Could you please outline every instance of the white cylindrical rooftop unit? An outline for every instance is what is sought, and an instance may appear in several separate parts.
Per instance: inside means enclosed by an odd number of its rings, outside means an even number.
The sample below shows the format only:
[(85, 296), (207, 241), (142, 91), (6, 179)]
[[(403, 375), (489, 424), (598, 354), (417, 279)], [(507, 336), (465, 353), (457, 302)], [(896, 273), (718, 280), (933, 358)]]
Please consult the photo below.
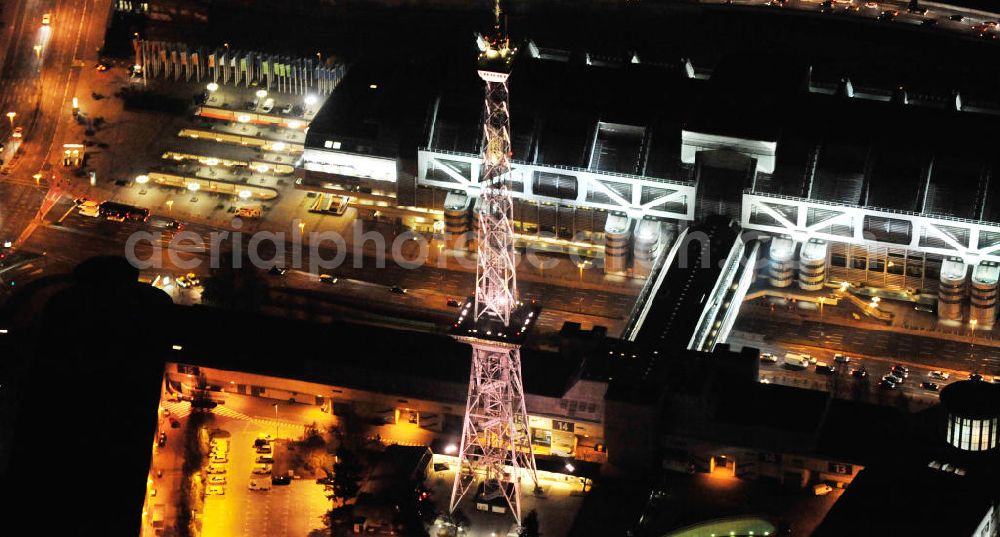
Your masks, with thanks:
[(774, 287), (781, 288), (790, 287), (793, 283), (795, 267), (796, 264), (794, 259), (795, 247), (795, 243), (789, 236), (780, 236), (772, 238), (769, 250), (768, 281)]
[(651, 271), (661, 244), (662, 228), (662, 223), (656, 220), (644, 219), (637, 222), (635, 231), (633, 235), (633, 275), (645, 277), (649, 275)]
[(975, 320), (978, 326), (989, 327), (993, 325), (995, 321), (998, 292), (997, 282), (1000, 277), (1000, 264), (992, 261), (982, 261), (972, 272), (970, 292), (970, 321)]
[(802, 245), (799, 258), (799, 267), (798, 284), (801, 289), (811, 291), (821, 290), (826, 280), (826, 276), (828, 245), (825, 241), (818, 239), (811, 239)]
[(962, 258), (956, 257), (949, 257), (942, 262), (938, 295), (938, 318), (946, 320), (961, 320), (967, 274), (967, 268)]
[(613, 214), (608, 216), (605, 225), (605, 244), (604, 269), (606, 273), (624, 273), (626, 269), (628, 247), (630, 236), (631, 220), (627, 215)]

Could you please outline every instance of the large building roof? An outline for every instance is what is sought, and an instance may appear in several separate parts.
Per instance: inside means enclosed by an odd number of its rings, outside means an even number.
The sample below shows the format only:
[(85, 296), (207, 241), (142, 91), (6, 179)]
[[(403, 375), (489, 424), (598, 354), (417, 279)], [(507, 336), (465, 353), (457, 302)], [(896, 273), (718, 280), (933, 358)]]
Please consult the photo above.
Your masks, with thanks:
[[(772, 173), (759, 173), (753, 186), (758, 192), (808, 198), (825, 202), (1000, 222), (1000, 182), (985, 180), (1000, 170), (1000, 161), (990, 145), (996, 113), (981, 107), (955, 111), (955, 99), (947, 91), (907, 93), (897, 88), (851, 86), (854, 97), (828, 73), (791, 59), (732, 55), (713, 66), (709, 74), (680, 60), (667, 63), (636, 63), (626, 56), (608, 59), (582, 53), (562, 53), (528, 43), (522, 46), (510, 76), (513, 161), (549, 166), (563, 166), (684, 181), (692, 180), (691, 166), (681, 162), (681, 131), (685, 130), (731, 139), (777, 142), (776, 164)], [(334, 135), (342, 143), (342, 150), (413, 159), (419, 146), (435, 151), (476, 154), (480, 151), (483, 84), (474, 70), (474, 49), (445, 57), (368, 59), (353, 66), (341, 85), (312, 122), (306, 145), (319, 148)]]

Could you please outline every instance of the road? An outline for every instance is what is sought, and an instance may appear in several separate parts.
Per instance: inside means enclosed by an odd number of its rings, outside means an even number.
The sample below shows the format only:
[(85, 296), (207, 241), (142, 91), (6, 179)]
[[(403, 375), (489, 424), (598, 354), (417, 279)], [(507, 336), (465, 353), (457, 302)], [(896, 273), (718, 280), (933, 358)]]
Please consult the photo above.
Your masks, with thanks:
[[(71, 102), (81, 66), (96, 59), (96, 49), (102, 41), (105, 19), (109, 6), (108, 0), (21, 0), (5, 4), (5, 14), (11, 26), (10, 45), (5, 52), (0, 80), (0, 107), (6, 121), (0, 127), (5, 147), (2, 157), (4, 162), (0, 183), (0, 237), (17, 239), (36, 215), (47, 190), (51, 186), (62, 183), (65, 178), (48, 164), (60, 156), (63, 132), (70, 118)], [(22, 129), (23, 137), (16, 139), (10, 137), (14, 128)], [(42, 15), (51, 14), (50, 24), (42, 25)]]
[[(734, 330), (727, 341), (733, 349), (752, 347), (777, 356), (779, 364), (760, 363), (760, 380), (778, 384), (830, 391), (840, 397), (885, 401), (894, 394), (901, 393), (917, 404), (926, 405), (937, 403), (937, 393), (920, 387), (923, 381), (937, 383), (941, 389), (948, 383), (968, 378), (968, 371), (899, 359), (886, 354), (880, 354), (873, 350), (858, 352), (818, 340), (804, 343), (794, 343), (782, 340), (781, 336), (769, 331), (765, 340), (760, 333)], [(825, 363), (837, 366), (838, 370), (834, 375), (823, 375), (816, 372), (814, 366), (800, 371), (783, 367), (781, 361), (787, 352), (806, 353)], [(889, 372), (897, 364), (902, 364), (910, 369), (909, 377), (894, 391), (881, 389), (877, 386), (881, 377)], [(867, 388), (849, 375), (850, 371), (861, 366), (868, 372)], [(844, 353), (851, 357), (851, 364), (839, 365), (833, 361), (836, 353)], [(951, 376), (947, 381), (930, 378), (928, 374), (933, 370), (941, 371)]]
[[(825, 15), (830, 16), (835, 15), (874, 20), (885, 10), (896, 10), (898, 13), (892, 23), (896, 24), (925, 25), (925, 20), (934, 20), (933, 29), (958, 33), (974, 38), (985, 32), (990, 40), (997, 37), (997, 27), (980, 27), (985, 23), (995, 23), (1000, 15), (962, 7), (936, 3), (920, 2), (920, 7), (928, 9), (924, 14), (908, 12), (909, 0), (901, 0), (869, 2), (861, 0), (835, 0), (832, 8), (828, 9)], [(788, 0), (782, 5), (771, 0), (697, 0), (702, 4), (716, 4), (800, 11), (817, 13), (822, 10), (824, 0)], [(952, 17), (962, 17), (953, 21)]]
[[(162, 255), (162, 268), (147, 270), (145, 274), (163, 274), (175, 277), (191, 271), (205, 278), (209, 272), (207, 248), (170, 244), (178, 232), (166, 228), (166, 219), (154, 216), (146, 223), (119, 223), (78, 215), (69, 200), (63, 200), (52, 209), (46, 223), (38, 228), (24, 247), (28, 250), (46, 252), (47, 273), (56, 273), (70, 270), (80, 261), (99, 255), (123, 255), (130, 235), (141, 231), (158, 234), (157, 247), (174, 251), (176, 256)], [(282, 280), (265, 276), (272, 285), (308, 290), (353, 299), (357, 305), (374, 302), (399, 307), (412, 306), (437, 312), (436, 318), (453, 315), (456, 310), (446, 305), (452, 297), (461, 300), (474, 290), (474, 273), (448, 270), (426, 265), (411, 270), (388, 262), (384, 268), (375, 269), (371, 259), (365, 258), (363, 266), (357, 268), (350, 257), (341, 267), (330, 271), (340, 278), (335, 285), (320, 284), (316, 274), (291, 269)], [(534, 282), (522, 282), (520, 286), (522, 299), (538, 299), (544, 309), (538, 325), (540, 331), (557, 332), (565, 321), (575, 321), (585, 325), (604, 325), (613, 333), (617, 333), (634, 301), (634, 296), (610, 292), (585, 290)], [(217, 228), (199, 224), (187, 224), (183, 233), (208, 246)], [(139, 259), (148, 259), (154, 248), (147, 240), (136, 244), (135, 253)], [(408, 292), (402, 295), (390, 293), (388, 288), (395, 285), (406, 288)], [(200, 265), (190, 270), (181, 264), (194, 260)], [(273, 253), (262, 247), (261, 258), (270, 259)], [(304, 248), (303, 263), (309, 266), (309, 248)], [(328, 250), (320, 250), (320, 255), (328, 259), (334, 255)], [(286, 250), (290, 259), (292, 246), (287, 243)]]

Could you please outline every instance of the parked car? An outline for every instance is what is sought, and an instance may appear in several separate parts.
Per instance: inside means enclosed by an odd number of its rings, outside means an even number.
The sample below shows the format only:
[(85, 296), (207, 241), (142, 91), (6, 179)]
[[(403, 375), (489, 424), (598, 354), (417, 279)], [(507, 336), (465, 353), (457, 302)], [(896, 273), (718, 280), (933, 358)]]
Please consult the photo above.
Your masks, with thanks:
[(851, 372), (851, 376), (858, 379), (862, 379), (867, 377), (868, 373), (863, 367), (859, 367), (852, 370)]
[(836, 371), (834, 367), (827, 364), (823, 362), (818, 362), (815, 367), (816, 373), (820, 374), (833, 375)]
[(935, 383), (926, 381), (921, 383), (921, 387), (926, 390), (933, 391), (938, 391), (939, 389), (939, 385)]
[(210, 475), (207, 482), (211, 485), (224, 485), (228, 482), (226, 476), (222, 475)]
[(13, 138), (22, 138), (23, 136), (23, 127), (19, 126), (15, 128), (14, 129), (12, 135)]
[(160, 448), (165, 446), (167, 441), (167, 437), (165, 432), (160, 432), (158, 436), (157, 444)]
[(887, 379), (883, 378), (878, 385), (880, 389), (893, 390), (897, 388), (897, 384)]
[(207, 470), (207, 474), (226, 474), (226, 464), (210, 463)]
[(289, 485), (291, 482), (291, 477), (286, 475), (287, 476), (272, 476), (271, 480), (273, 485)]
[(50, 25), (51, 21), (51, 14), (49, 13), (44, 13), (42, 19), (42, 25)]
[(969, 379), (970, 380), (976, 381), (980, 381), (984, 380), (982, 375), (974, 372), (970, 374)]
[(816, 496), (826, 495), (833, 491), (833, 489), (830, 485), (825, 483), (821, 483), (813, 486), (813, 491)]
[(255, 462), (268, 465), (273, 464), (274, 460), (272, 456), (267, 454), (257, 456)]
[(270, 275), (279, 276), (284, 276), (288, 270), (283, 267), (280, 267), (276, 265), (271, 267), (268, 271)]
[(255, 474), (266, 474), (270, 473), (272, 468), (271, 465), (262, 463), (255, 463), (252, 472)]
[(401, 295), (407, 293), (406, 289), (399, 286), (393, 286), (390, 288), (390, 292)]
[(760, 361), (767, 363), (774, 364), (778, 363), (778, 358), (774, 354), (770, 353), (762, 353), (760, 356)]
[(335, 284), (339, 279), (329, 274), (320, 274), (319, 279), (320, 283), (331, 284)]
[(884, 380), (888, 380), (894, 384), (899, 384), (903, 382), (903, 379), (900, 377), (895, 375), (895, 374), (890, 373), (885, 375), (881, 378)]
[(206, 489), (206, 495), (224, 495), (225, 493), (224, 487), (221, 485), (209, 485)]
[(460, 307), (463, 305), (462, 304), (459, 300), (455, 299), (451, 298), (453, 299), (448, 299), (447, 304), (450, 307)]
[(908, 377), (909, 373), (909, 369), (907, 367), (900, 364), (893, 365), (892, 371), (897, 377), (904, 378)]
[(200, 279), (193, 273), (188, 273), (188, 274), (181, 276), (176, 279), (178, 286), (185, 289), (190, 288), (196, 287), (200, 285)]
[(949, 374), (936, 370), (928, 372), (928, 377), (937, 380), (948, 380), (950, 376)]
[(294, 105), (292, 104), (288, 104), (281, 109), (281, 114), (285, 114), (286, 115), (291, 114), (294, 107)]
[(840, 353), (838, 353), (834, 355), (834, 362), (839, 363), (848, 364), (851, 360), (852, 359), (848, 356)]

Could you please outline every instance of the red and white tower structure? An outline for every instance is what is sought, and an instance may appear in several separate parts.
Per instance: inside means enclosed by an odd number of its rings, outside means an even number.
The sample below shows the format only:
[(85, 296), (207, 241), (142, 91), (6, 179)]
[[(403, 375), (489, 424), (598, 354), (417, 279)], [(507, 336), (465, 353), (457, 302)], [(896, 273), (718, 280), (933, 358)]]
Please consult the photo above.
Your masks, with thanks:
[(520, 525), (520, 491), (523, 477), (527, 476), (536, 488), (538, 483), (535, 462), (531, 447), (524, 396), (519, 348), (525, 334), (538, 316), (539, 307), (518, 301), (512, 226), (513, 201), (510, 192), (510, 169), (511, 147), (509, 97), (507, 80), (516, 51), (501, 28), (501, 9), (495, 0), (496, 24), (492, 38), (479, 37), (478, 73), (486, 85), (483, 124), (482, 168), (479, 183), (481, 190), (478, 212), (476, 294), (465, 305), (452, 331), (454, 337), (471, 345), (472, 355), (469, 389), (457, 470), (450, 505), (452, 512), (473, 486), (478, 503), (505, 503)]

